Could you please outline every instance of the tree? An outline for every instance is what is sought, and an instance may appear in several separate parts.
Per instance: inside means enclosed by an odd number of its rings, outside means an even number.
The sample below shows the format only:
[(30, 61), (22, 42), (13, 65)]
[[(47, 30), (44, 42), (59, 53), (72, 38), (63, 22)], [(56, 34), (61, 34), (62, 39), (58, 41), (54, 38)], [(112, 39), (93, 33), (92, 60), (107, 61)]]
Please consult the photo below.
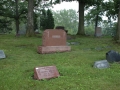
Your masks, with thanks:
[(42, 13), (40, 19), (40, 24), (41, 30), (49, 29), (53, 29), (54, 27), (54, 20), (51, 10), (48, 9), (47, 12), (44, 8), (42, 11)]
[[(84, 9), (86, 5), (87, 5), (91, 6), (95, 4), (96, 0), (77, 0), (79, 5), (79, 22), (78, 33), (76, 34), (81, 35), (85, 35), (84, 26)], [(68, 2), (73, 1), (75, 0), (62, 0)], [(59, 1), (61, 0), (56, 0)]]
[[(103, 0), (97, 0), (94, 5), (92, 6), (92, 8), (89, 10), (89, 7), (88, 10), (90, 11), (87, 13), (87, 15), (85, 16), (85, 18), (88, 23), (95, 22), (94, 26), (95, 25), (95, 34), (94, 34), (96, 36), (96, 30), (97, 30), (98, 25), (100, 25), (100, 22), (102, 22), (102, 17), (104, 15), (103, 5), (104, 5)], [(88, 7), (88, 6), (87, 7)]]
[[(110, 1), (105, 3), (106, 7), (106, 16), (108, 17), (109, 21), (112, 21), (113, 18), (114, 20), (118, 19), (118, 20), (117, 24), (118, 22), (117, 27), (115, 37), (114, 39), (118, 42), (120, 42), (120, 0), (112, 0), (114, 1), (108, 0)], [(109, 8), (109, 9), (108, 10), (108, 8)]]
[(15, 22), (16, 26), (16, 34), (18, 34), (19, 30), (19, 19), (25, 18), (26, 11), (27, 9), (25, 4), (27, 4), (25, 2), (21, 2), (21, 0), (13, 0), (9, 1), (5, 0), (1, 0), (0, 3), (0, 9), (1, 7), (0, 12), (0, 16), (7, 17), (5, 18), (9, 17), (10, 19), (15, 21), (16, 23)]
[[(34, 27), (34, 13), (36, 12), (33, 12), (37, 10), (40, 11), (40, 10), (39, 6), (40, 8), (39, 4), (42, 4), (41, 2), (43, 1), (41, 0), (28, 0), (28, 10), (27, 21), (27, 25), (26, 36), (28, 37), (35, 36)], [(43, 8), (48, 6), (46, 6), (47, 4), (49, 7), (49, 3), (45, 4), (43, 3), (42, 7), (43, 5)], [(51, 4), (50, 3), (50, 5), (51, 5)]]
[(12, 31), (11, 24), (11, 20), (8, 18), (4, 17), (0, 17), (0, 33), (10, 33)]
[[(118, 19), (118, 22), (117, 22), (117, 30), (116, 30), (115, 39), (117, 42), (120, 42), (120, 0), (113, 0), (114, 1), (114, 7), (116, 8), (114, 10), (116, 11), (114, 12), (114, 17), (116, 15)], [(112, 11), (111, 12), (112, 12)], [(113, 13), (112, 13), (113, 14)]]
[(59, 11), (53, 12), (55, 22), (55, 26), (64, 26), (67, 31), (68, 29), (68, 33), (71, 34), (76, 34), (78, 30), (78, 15), (76, 11), (72, 9), (67, 10), (63, 9), (65, 10), (61, 10)]
[(47, 12), (47, 29), (53, 29), (55, 25), (54, 24), (54, 20), (53, 15), (50, 9), (48, 9)]
[(118, 1), (119, 6), (118, 7), (118, 11), (119, 9), (118, 14), (118, 23), (117, 28), (115, 40), (116, 38), (117, 42), (120, 42), (120, 1)]
[(34, 10), (33, 12), (34, 8), (34, 0), (28, 0), (28, 10), (27, 21), (27, 25), (26, 36), (28, 37), (35, 36), (34, 27), (34, 16), (33, 18), (34, 14)]

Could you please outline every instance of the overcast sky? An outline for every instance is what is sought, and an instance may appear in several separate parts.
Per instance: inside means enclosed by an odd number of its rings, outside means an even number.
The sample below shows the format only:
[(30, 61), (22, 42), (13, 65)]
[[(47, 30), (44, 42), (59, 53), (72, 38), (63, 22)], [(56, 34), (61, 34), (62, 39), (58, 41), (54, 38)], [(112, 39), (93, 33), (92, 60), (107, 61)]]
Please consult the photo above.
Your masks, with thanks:
[[(52, 11), (53, 9), (54, 11), (66, 9), (66, 10), (70, 9), (74, 9), (74, 10), (78, 11), (78, 2), (77, 1), (74, 1), (70, 2), (62, 2), (59, 4), (53, 5)], [(105, 17), (102, 18), (105, 20), (107, 20), (107, 18)], [(104, 0), (107, 1), (109, 0)]]
[(73, 9), (77, 11), (78, 11), (78, 2), (77, 1), (73, 1), (71, 2), (61, 2), (61, 4), (57, 4), (52, 7), (55, 7), (51, 9), (55, 11), (57, 10), (61, 10), (66, 9), (68, 10), (69, 9)]

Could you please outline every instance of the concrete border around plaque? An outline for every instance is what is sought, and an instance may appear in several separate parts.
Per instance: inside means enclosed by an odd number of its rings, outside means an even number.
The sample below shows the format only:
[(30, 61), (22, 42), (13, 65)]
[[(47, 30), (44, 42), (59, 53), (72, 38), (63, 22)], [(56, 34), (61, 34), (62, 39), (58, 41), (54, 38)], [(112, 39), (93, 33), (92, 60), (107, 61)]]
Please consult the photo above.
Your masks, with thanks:
[(45, 79), (47, 79), (56, 78), (60, 76), (58, 71), (56, 67), (57, 66), (47, 66), (43, 67), (35, 67), (34, 70), (34, 79), (40, 80)]
[(0, 59), (6, 58), (6, 57), (3, 50), (0, 50)]

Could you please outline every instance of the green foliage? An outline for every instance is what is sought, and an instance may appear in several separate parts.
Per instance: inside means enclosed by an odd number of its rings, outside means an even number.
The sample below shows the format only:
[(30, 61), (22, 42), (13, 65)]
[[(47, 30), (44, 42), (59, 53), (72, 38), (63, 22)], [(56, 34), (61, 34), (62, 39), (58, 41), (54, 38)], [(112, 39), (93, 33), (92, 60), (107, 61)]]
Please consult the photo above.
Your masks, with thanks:
[(48, 9), (47, 12), (47, 23), (48, 21), (47, 26), (48, 29), (53, 29), (54, 27), (54, 20), (53, 15), (51, 11), (51, 10)]
[(78, 30), (78, 16), (76, 11), (72, 9), (67, 10), (63, 9), (65, 10), (62, 10), (54, 12), (53, 13), (55, 21), (55, 26), (64, 26), (67, 31), (68, 29), (68, 33), (71, 34), (76, 34)]
[(10, 33), (12, 30), (11, 25), (11, 21), (9, 19), (2, 17), (0, 19), (0, 33)]
[(117, 24), (118, 23), (114, 22), (103, 21), (103, 23), (102, 30), (104, 35), (115, 36), (117, 28)]
[(53, 29), (54, 27), (54, 20), (51, 10), (48, 9), (47, 12), (44, 8), (42, 11), (42, 13), (40, 17), (40, 26), (41, 30), (49, 29)]
[(85, 15), (85, 20), (86, 20), (88, 24), (92, 22), (95, 22), (95, 27), (99, 26), (100, 24), (101, 21), (102, 23), (102, 17), (104, 14), (103, 6), (104, 4), (103, 0), (97, 0), (92, 6), (92, 7), (90, 10), (88, 7), (88, 6), (91, 7), (88, 5), (86, 8), (88, 8), (88, 9), (85, 9), (89, 11), (88, 12), (86, 16)]
[(94, 35), (95, 31), (95, 29), (94, 24), (90, 24), (86, 26), (85, 27), (85, 34), (88, 35)]
[[(36, 48), (40, 45), (42, 45), (41, 40), (42, 42), (41, 38), (35, 37), (28, 38), (24, 37), (20, 37), (16, 39), (17, 38), (12, 35), (0, 35), (0, 47), (5, 53), (7, 57), (4, 59), (0, 59), (0, 90), (120, 90), (120, 81), (119, 83), (120, 77), (120, 71), (119, 73), (120, 68), (120, 64), (116, 63), (112, 64), (110, 64), (110, 68), (105, 69), (101, 69), (93, 68), (93, 65), (95, 61), (101, 60), (105, 59), (105, 53), (112, 49), (120, 52), (120, 45), (117, 44), (112, 41), (112, 38), (106, 37), (99, 38), (87, 37), (78, 37), (73, 41), (80, 42), (80, 45), (72, 45), (71, 48), (72, 48), (70, 52), (59, 53), (47, 54), (38, 54)], [(36, 67), (47, 66), (52, 66), (50, 65), (54, 65), (56, 66), (59, 73), (60, 73), (60, 77), (59, 78), (55, 78), (48, 80), (39, 81), (33, 79), (34, 72), (34, 68)], [(99, 47), (103, 48), (101, 50), (97, 50), (94, 48)], [(70, 42), (72, 41), (67, 41)]]

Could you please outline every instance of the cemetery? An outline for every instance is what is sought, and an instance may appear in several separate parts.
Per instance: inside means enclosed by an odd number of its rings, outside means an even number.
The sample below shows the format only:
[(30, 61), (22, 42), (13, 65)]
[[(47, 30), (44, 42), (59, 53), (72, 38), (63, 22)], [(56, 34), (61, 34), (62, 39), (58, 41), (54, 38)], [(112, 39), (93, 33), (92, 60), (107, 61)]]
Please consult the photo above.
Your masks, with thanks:
[[(0, 90), (120, 90), (120, 54), (120, 4), (119, 0), (78, 0), (76, 1), (66, 0), (11, 0), (1, 0), (0, 3), (1, 4), (0, 11)], [(59, 8), (63, 8), (62, 2), (66, 4), (67, 8), (72, 8), (77, 6), (77, 10), (71, 9), (65, 9), (56, 11), (51, 8), (58, 9), (53, 6), (60, 5)], [(66, 3), (72, 3), (69, 5)]]
[[(20, 87), (23, 90), (30, 89), (35, 90), (39, 88), (43, 89), (42, 90), (46, 89), (59, 90), (64, 90), (66, 87), (66, 90), (78, 90), (82, 88), (86, 89), (91, 88), (94, 90), (97, 86), (98, 89), (103, 89), (104, 86), (103, 81), (108, 88), (110, 88), (115, 89), (111, 86), (115, 86), (116, 90), (119, 89), (115, 82), (119, 83), (118, 81), (120, 77), (119, 76), (119, 63), (118, 59), (114, 59), (115, 61), (111, 63), (111, 58), (115, 58), (113, 57), (120, 52), (120, 46), (111, 41), (112, 37), (106, 37), (94, 38), (90, 36), (86, 37), (82, 36), (80, 37), (76, 35), (76, 38), (65, 40), (66, 39), (61, 40), (63, 41), (57, 40), (61, 42), (54, 41), (58, 43), (53, 43), (44, 41), (44, 39), (48, 39), (47, 34), (43, 35), (39, 34), (45, 38), (35, 37), (27, 38), (20, 36), (22, 37), (17, 38), (12, 35), (0, 35), (0, 42), (1, 40), (0, 47), (1, 48), (0, 55), (0, 70), (1, 68), (0, 75), (3, 77), (0, 77), (1, 81), (0, 83), (1, 85), (0, 89), (5, 90), (9, 89), (11, 87), (13, 90), (17, 88), (19, 90)], [(41, 53), (41, 50), (38, 54), (38, 47), (44, 46), (45, 47), (46, 45), (51, 46), (57, 46), (61, 45), (62, 46), (66, 46), (70, 47), (69, 51), (61, 52), (56, 51), (51, 53), (51, 51), (48, 53)], [(53, 39), (58, 39), (63, 36), (59, 36), (60, 33), (55, 35), (54, 34), (52, 35), (49, 33)], [(71, 43), (68, 46), (66, 42)], [(48, 32), (50, 30), (46, 30), (45, 32), (47, 31)], [(114, 50), (115, 51), (110, 51), (110, 50)], [(99, 84), (101, 84), (100, 88)], [(76, 88), (78, 87), (79, 89)]]

